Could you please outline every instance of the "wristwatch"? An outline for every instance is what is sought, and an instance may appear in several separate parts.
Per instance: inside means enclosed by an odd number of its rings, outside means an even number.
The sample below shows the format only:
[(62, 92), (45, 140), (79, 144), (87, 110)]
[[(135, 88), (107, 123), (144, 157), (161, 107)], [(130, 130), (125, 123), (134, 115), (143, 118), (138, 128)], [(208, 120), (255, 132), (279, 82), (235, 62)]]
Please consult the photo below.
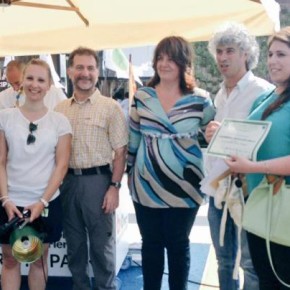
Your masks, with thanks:
[(110, 184), (110, 186), (113, 186), (119, 189), (120, 187), (121, 189), (121, 182), (115, 182), (111, 181)]

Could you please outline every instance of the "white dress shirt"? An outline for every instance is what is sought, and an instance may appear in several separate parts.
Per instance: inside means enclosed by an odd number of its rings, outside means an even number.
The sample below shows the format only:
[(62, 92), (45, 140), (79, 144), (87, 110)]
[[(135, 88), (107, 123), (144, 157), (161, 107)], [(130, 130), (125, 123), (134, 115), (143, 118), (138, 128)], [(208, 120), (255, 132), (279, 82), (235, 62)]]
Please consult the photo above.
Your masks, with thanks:
[[(216, 111), (215, 120), (221, 123), (224, 118), (246, 119), (251, 109), (253, 103), (261, 93), (267, 90), (273, 89), (276, 87), (267, 81), (256, 76), (250, 71), (248, 71), (237, 84), (228, 96), (224, 82), (221, 83), (221, 87), (214, 100)], [(201, 190), (208, 195), (214, 196), (215, 190), (209, 183), (228, 169), (228, 168), (222, 158), (220, 158), (209, 156), (205, 156), (205, 164), (207, 175), (201, 183)]]

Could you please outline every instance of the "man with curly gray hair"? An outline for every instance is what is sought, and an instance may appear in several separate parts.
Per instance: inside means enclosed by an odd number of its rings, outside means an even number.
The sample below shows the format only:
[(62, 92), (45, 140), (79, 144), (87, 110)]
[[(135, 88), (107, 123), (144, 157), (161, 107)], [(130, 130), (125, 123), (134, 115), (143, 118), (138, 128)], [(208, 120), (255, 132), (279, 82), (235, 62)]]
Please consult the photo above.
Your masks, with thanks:
[[(250, 35), (246, 28), (241, 24), (237, 23), (226, 23), (217, 30), (210, 41), (208, 46), (209, 50), (215, 59), (218, 68), (223, 77), (223, 81), (217, 94), (214, 100), (216, 108), (216, 113), (215, 120), (209, 123), (206, 130), (206, 139), (208, 143), (224, 118), (230, 118), (245, 119), (247, 116), (254, 100), (263, 92), (269, 89), (272, 85), (266, 81), (255, 76), (251, 70), (257, 65), (259, 54), (259, 48), (254, 36)], [(238, 268), (239, 264), (235, 265), (236, 260), (238, 253), (238, 231), (233, 219), (229, 214), (224, 226), (225, 227), (223, 245), (220, 244), (220, 229), (223, 213), (224, 203), (218, 203), (220, 188), (214, 188), (205, 182), (203, 182), (202, 190), (210, 196), (208, 215), (211, 235), (218, 263), (218, 275), (221, 290), (235, 290), (240, 289), (240, 285), (238, 277), (233, 275), (234, 269)], [(244, 290), (259, 290), (258, 279), (253, 268), (249, 252), (246, 238), (246, 234), (242, 231), (241, 238), (241, 266), (244, 271)], [(219, 158), (209, 157), (207, 161), (208, 175), (209, 179), (213, 174), (213, 170), (218, 171), (222, 174), (226, 168), (224, 161)], [(225, 184), (221, 183), (226, 190)]]

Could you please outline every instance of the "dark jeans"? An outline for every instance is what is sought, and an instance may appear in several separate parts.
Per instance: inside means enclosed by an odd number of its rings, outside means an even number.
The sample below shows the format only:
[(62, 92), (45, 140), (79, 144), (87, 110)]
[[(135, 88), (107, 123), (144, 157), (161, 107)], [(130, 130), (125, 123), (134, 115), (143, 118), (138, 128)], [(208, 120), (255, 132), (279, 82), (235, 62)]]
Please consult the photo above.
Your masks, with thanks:
[[(266, 243), (265, 239), (259, 237), (248, 232), (247, 231), (248, 242), (253, 264), (259, 279), (260, 286), (260, 290), (289, 290), (289, 288), (283, 285), (278, 281), (273, 272), (270, 265), (266, 248)], [(290, 284), (290, 247), (288, 247), (273, 243), (271, 243), (271, 253), (272, 259), (274, 266), (276, 272), (282, 280), (288, 284)]]
[(197, 213), (198, 208), (177, 208), (159, 209), (146, 207), (134, 202), (134, 205), (138, 224), (142, 238), (142, 266), (144, 286), (144, 290), (161, 290), (162, 279), (164, 268), (164, 249), (166, 248), (167, 252), (169, 275), (169, 286), (170, 290), (186, 290), (190, 264), (190, 248), (189, 235)]

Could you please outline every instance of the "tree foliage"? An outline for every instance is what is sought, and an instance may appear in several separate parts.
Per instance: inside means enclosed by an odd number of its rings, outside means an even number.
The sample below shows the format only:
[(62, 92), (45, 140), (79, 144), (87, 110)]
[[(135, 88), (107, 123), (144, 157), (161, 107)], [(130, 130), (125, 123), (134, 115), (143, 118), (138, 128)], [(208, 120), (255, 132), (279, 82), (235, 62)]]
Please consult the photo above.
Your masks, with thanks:
[(208, 50), (207, 45), (208, 47), (208, 42), (198, 42), (193, 44), (195, 52), (195, 59), (194, 63), (195, 67), (195, 75), (197, 82), (198, 86), (205, 89), (213, 95), (215, 95), (219, 88), (219, 85), (222, 80), (222, 78), (218, 70), (214, 59)]

